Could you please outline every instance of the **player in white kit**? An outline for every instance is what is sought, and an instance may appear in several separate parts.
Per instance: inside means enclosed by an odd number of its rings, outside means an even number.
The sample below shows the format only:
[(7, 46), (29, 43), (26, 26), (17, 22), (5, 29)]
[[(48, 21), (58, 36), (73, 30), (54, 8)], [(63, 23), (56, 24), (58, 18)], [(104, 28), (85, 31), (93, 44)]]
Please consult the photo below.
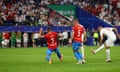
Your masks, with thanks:
[[(115, 41), (116, 41), (117, 38), (116, 37), (120, 38), (119, 34), (118, 33), (116, 28), (112, 28), (108, 27), (104, 28), (100, 26), (99, 28), (98, 26), (98, 30), (100, 33), (100, 44), (102, 44), (98, 49), (94, 50), (91, 50), (92, 53), (95, 54), (101, 50), (105, 47), (106, 49), (106, 53), (107, 57), (106, 62), (111, 62), (110, 53), (110, 47), (112, 47), (113, 46)], [(107, 40), (103, 43), (102, 43), (104, 38), (105, 35), (107, 38)]]

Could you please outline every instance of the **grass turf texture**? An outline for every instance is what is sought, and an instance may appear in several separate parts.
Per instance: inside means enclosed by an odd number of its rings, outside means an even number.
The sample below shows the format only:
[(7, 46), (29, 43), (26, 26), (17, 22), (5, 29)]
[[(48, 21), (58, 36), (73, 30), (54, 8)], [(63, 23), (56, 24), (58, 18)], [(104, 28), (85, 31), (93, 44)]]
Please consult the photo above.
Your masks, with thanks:
[(61, 63), (55, 54), (54, 52), (52, 56), (53, 60), (53, 64), (49, 65), (47, 61), (46, 62), (45, 57), (46, 49), (48, 48), (8, 48), (0, 49), (0, 72), (81, 72), (79, 71), (84, 72), (120, 72), (120, 51), (120, 46), (116, 46), (112, 48), (111, 49), (111, 54), (112, 62), (108, 63), (105, 62), (106, 57), (105, 50), (103, 50), (97, 54), (95, 55), (94, 55), (90, 52), (91, 48), (95, 48), (94, 49), (97, 47), (86, 46), (88, 47), (85, 47), (86, 63), (83, 65), (77, 65), (76, 62), (77, 62), (74, 58), (71, 47), (60, 48), (61, 51), (64, 55), (64, 59)]

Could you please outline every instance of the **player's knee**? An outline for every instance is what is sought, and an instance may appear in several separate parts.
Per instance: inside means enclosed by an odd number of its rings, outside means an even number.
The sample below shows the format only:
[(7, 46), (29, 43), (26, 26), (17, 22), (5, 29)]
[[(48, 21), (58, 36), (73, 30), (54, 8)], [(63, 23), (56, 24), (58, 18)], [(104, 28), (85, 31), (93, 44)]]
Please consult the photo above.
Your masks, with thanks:
[(46, 57), (46, 60), (49, 61), (48, 57)]
[(107, 46), (106, 49), (110, 49), (111, 48)]
[(78, 52), (78, 50), (73, 50), (73, 52)]

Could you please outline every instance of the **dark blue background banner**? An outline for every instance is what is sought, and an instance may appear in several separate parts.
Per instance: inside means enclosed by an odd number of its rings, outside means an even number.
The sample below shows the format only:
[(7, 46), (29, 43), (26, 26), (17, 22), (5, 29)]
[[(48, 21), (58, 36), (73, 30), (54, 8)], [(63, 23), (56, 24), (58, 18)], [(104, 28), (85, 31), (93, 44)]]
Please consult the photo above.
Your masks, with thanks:
[(111, 27), (113, 26), (101, 20), (95, 16), (90, 13), (79, 7), (76, 7), (76, 16), (79, 20), (82, 25), (84, 25), (85, 28), (89, 30), (96, 29), (98, 26)]
[[(0, 32), (7, 31), (11, 32), (13, 31), (17, 32), (15, 31), (28, 32), (38, 32), (41, 26), (0, 26)], [(59, 32), (63, 32), (61, 31), (66, 30), (70, 32), (71, 30), (71, 26), (53, 26), (51, 27), (53, 31)], [(42, 26), (43, 30), (46, 31), (46, 28), (49, 26)]]

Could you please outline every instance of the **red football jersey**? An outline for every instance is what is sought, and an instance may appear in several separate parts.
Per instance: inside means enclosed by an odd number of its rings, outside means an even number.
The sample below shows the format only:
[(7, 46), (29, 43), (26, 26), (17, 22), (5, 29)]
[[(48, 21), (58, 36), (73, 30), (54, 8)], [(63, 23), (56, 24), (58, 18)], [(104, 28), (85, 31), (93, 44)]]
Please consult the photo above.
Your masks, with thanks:
[(74, 37), (73, 40), (77, 42), (82, 42), (84, 40), (82, 38), (84, 37), (82, 37), (85, 30), (83, 26), (79, 24), (79, 25), (72, 26), (74, 27), (72, 29), (74, 33)]
[(44, 36), (47, 41), (48, 47), (48, 48), (53, 50), (57, 48), (57, 33), (55, 32), (51, 32), (44, 35)]

